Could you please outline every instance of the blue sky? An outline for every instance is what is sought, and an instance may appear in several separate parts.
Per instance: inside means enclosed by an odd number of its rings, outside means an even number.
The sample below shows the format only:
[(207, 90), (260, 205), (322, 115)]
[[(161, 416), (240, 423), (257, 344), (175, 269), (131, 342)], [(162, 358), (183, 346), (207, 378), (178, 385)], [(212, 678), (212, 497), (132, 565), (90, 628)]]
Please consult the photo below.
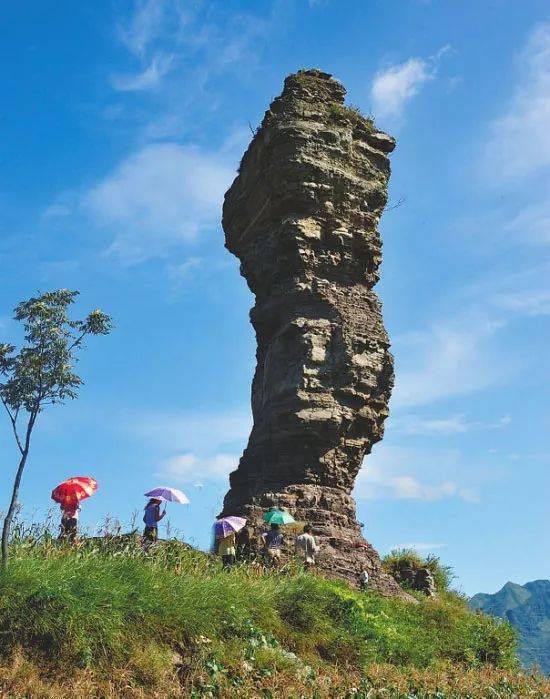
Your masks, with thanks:
[[(92, 338), (78, 366), (86, 382), (79, 400), (41, 415), (21, 496), (29, 516), (41, 517), (53, 486), (68, 475), (91, 474), (100, 480), (100, 492), (83, 506), (83, 524), (94, 529), (106, 513), (129, 522), (132, 511), (143, 507), (143, 490), (165, 482), (183, 488), (192, 500), (190, 507), (170, 507), (171, 524), (191, 540), (203, 545), (250, 429), (249, 395), (256, 343), (247, 316), (253, 300), (233, 258), (224, 248), (220, 220), (222, 198), (251, 134), (287, 74), (303, 67), (320, 67), (344, 81), (350, 100), (396, 137), (389, 209), (383, 217), (384, 260), (379, 290), (396, 360), (397, 381), (385, 438), (366, 461), (354, 492), (367, 538), (383, 553), (399, 545), (414, 545), (453, 564), (465, 592), (494, 591), (506, 582), (548, 577), (549, 410), (548, 406), (550, 286), (550, 11), (546, 2), (418, 0), (110, 1), (31, 0), (3, 5), (0, 16), (1, 126), (0, 171), (0, 336), (7, 341), (19, 338), (10, 313), (18, 301), (39, 291), (62, 287), (80, 289), (79, 312), (99, 306), (114, 316), (116, 329), (109, 338)], [(6, 504), (16, 456), (6, 421), (0, 425), (2, 507)]]

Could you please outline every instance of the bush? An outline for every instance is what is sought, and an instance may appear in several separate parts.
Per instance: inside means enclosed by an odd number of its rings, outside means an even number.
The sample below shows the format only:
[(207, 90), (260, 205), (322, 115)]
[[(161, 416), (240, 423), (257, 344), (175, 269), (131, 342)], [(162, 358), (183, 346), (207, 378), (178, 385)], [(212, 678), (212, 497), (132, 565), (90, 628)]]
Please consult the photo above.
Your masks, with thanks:
[(395, 549), (381, 559), (385, 570), (399, 581), (401, 570), (405, 567), (410, 567), (415, 571), (426, 567), (431, 573), (434, 579), (436, 587), (438, 591), (447, 591), (455, 577), (451, 566), (442, 564), (439, 557), (431, 554), (426, 557), (422, 557), (417, 551), (411, 548), (405, 548), (401, 549)]

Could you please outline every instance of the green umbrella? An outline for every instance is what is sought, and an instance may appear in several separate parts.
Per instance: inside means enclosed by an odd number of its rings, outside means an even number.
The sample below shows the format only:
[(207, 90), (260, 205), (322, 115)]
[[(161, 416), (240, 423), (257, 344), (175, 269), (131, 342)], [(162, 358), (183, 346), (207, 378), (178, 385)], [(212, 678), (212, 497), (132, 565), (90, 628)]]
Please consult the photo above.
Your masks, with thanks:
[(287, 512), (282, 510), (272, 509), (265, 513), (263, 517), (264, 521), (269, 524), (273, 524), (284, 525), (294, 523), (295, 519)]

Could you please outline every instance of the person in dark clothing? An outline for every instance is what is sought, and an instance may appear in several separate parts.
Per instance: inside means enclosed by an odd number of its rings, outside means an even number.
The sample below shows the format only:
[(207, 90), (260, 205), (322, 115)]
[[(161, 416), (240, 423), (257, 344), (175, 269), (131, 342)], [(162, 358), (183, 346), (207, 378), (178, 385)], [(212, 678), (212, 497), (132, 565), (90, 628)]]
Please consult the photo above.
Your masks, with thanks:
[(61, 506), (62, 511), (62, 515), (60, 529), (60, 539), (74, 543), (77, 535), (78, 521), (79, 514), (81, 509), (77, 501)]
[(265, 547), (267, 563), (274, 566), (279, 564), (281, 560), (281, 550), (284, 543), (284, 537), (278, 524), (271, 524), (270, 530), (262, 535), (262, 539)]
[(245, 526), (236, 534), (236, 545), (237, 559), (242, 561), (250, 558), (252, 553), (252, 547), (253, 531), (251, 527)]
[(166, 514), (166, 510), (161, 513), (160, 510), (161, 500), (157, 498), (151, 498), (145, 507), (145, 511), (143, 519), (145, 526), (143, 534), (143, 542), (149, 544), (154, 543), (158, 538), (158, 522), (162, 520)]

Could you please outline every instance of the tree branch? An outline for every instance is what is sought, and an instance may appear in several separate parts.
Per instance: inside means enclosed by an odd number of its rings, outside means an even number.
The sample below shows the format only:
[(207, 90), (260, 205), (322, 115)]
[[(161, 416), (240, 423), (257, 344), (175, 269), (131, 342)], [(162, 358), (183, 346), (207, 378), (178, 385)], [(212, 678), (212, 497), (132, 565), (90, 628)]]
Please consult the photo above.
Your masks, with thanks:
[(17, 423), (16, 425), (17, 417), (19, 412), (19, 408), (14, 416), (11, 412), (4, 398), (0, 396), (0, 398), (9, 417), (12, 425), (12, 428), (17, 445), (21, 454), (23, 454), (23, 447), (21, 443), (17, 429)]
[(80, 344), (83, 339), (88, 333), (87, 331), (83, 331), (81, 335), (68, 347), (68, 352), (70, 353), (74, 348)]

